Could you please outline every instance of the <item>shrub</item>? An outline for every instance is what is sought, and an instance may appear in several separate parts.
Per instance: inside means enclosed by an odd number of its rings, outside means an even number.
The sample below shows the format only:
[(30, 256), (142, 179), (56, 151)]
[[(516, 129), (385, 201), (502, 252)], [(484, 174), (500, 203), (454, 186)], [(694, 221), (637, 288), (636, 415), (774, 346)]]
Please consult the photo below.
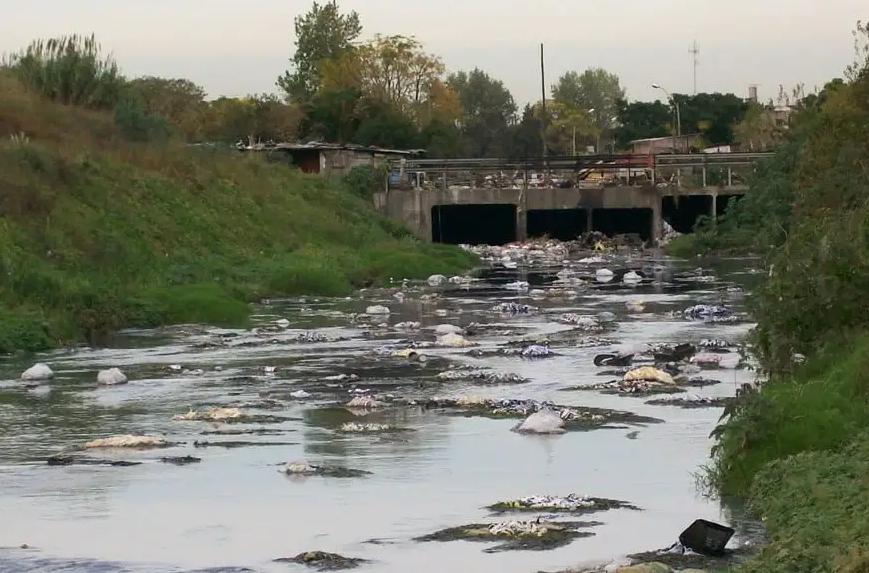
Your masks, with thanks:
[(101, 56), (101, 48), (93, 35), (89, 36), (70, 35), (52, 39), (35, 41), (22, 51), (10, 57), (8, 64), (24, 84), (53, 100), (65, 104), (73, 104), (96, 108), (111, 108), (118, 101), (124, 82), (117, 65), (111, 56)]

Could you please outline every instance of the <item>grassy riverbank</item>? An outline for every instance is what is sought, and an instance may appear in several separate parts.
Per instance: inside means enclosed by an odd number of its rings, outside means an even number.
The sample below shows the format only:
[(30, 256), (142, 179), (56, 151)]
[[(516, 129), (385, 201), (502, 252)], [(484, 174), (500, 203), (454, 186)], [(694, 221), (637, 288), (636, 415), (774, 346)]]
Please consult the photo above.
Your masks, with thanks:
[(204, 148), (192, 148), (174, 142), (134, 143), (121, 133), (112, 114), (54, 103), (28, 92), (10, 75), (0, 73), (0, 299), (0, 351), (33, 350), (94, 337), (123, 326), (194, 322), (245, 325), (249, 302), (263, 297), (300, 294), (347, 295), (356, 287), (382, 283), (391, 278), (421, 278), (433, 273), (456, 273), (473, 265), (473, 257), (454, 248), (421, 244), (399, 227), (377, 215), (369, 203), (342, 186), (252, 157)]
[(849, 81), (831, 84), (820, 94), (803, 102), (787, 141), (775, 158), (762, 166), (752, 182), (752, 190), (717, 226), (700, 228), (698, 233), (675, 243), (673, 248), (680, 253), (715, 250), (750, 251), (764, 255), (769, 272), (764, 284), (751, 295), (751, 307), (759, 323), (752, 341), (769, 380), (743, 396), (716, 432), (718, 440), (710, 476), (723, 493), (748, 496), (751, 506), (768, 526), (771, 542), (758, 557), (739, 570), (749, 572), (869, 572), (869, 446), (869, 276), (869, 49), (850, 73)]

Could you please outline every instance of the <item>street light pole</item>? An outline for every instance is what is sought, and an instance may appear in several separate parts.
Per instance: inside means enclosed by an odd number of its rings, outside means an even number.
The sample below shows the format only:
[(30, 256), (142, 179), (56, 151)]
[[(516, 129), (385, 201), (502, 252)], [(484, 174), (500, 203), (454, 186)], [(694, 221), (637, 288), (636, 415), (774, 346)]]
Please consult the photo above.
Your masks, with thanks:
[(678, 102), (664, 87), (659, 84), (652, 84), (653, 89), (659, 89), (664, 92), (668, 99), (674, 107), (676, 115), (676, 130), (675, 132), (673, 149), (674, 153), (677, 151), (677, 137), (681, 140), (681, 120), (680, 107)]

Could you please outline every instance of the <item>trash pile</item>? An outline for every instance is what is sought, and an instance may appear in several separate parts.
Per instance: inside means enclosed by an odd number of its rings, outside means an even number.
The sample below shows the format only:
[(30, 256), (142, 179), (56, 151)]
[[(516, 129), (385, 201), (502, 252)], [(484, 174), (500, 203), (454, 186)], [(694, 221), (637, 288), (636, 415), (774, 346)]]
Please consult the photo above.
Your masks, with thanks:
[(682, 311), (682, 315), (686, 318), (693, 320), (701, 320), (709, 322), (734, 322), (737, 318), (734, 312), (730, 309), (722, 305), (712, 305), (700, 304), (688, 308)]
[(501, 246), (483, 245), (461, 245), (464, 249), (477, 255), (482, 261), (499, 264), (505, 268), (515, 268), (520, 264), (561, 264), (567, 259), (571, 251), (576, 249), (577, 245), (573, 242), (565, 242), (554, 240), (532, 240), (528, 241)]
[(444, 529), (431, 534), (416, 538), (418, 542), (439, 541), (443, 542), (460, 540), (484, 542), (489, 541), (502, 541), (503, 543), (484, 551), (491, 552), (510, 550), (541, 550), (552, 549), (566, 545), (576, 538), (594, 535), (590, 532), (579, 531), (580, 527), (598, 524), (594, 523), (547, 521), (539, 518), (535, 520), (523, 521), (508, 521), (486, 524), (487, 523), (472, 524)]
[(497, 373), (484, 370), (459, 368), (442, 372), (438, 374), (438, 379), (444, 381), (456, 381), (463, 380), (480, 382), (487, 385), (512, 384), (526, 383), (529, 380), (514, 373)]
[(284, 465), (281, 471), (290, 476), (297, 476), (302, 477), (313, 476), (336, 477), (342, 478), (349, 477), (360, 477), (371, 473), (366, 471), (335, 466), (313, 465), (303, 460), (299, 461), (288, 462)]
[(580, 330), (594, 332), (602, 330), (603, 328), (598, 318), (588, 315), (581, 315), (573, 313), (563, 313), (558, 318), (558, 322), (564, 324), (573, 326)]
[(530, 496), (493, 504), (488, 509), (499, 512), (515, 511), (528, 512), (537, 512), (541, 511), (550, 512), (585, 513), (620, 508), (637, 509), (636, 507), (623, 501), (578, 495), (572, 493), (564, 497), (547, 495)]
[(556, 434), (565, 432), (564, 424), (564, 420), (560, 414), (547, 407), (545, 407), (540, 410), (531, 414), (523, 421), (514, 427), (513, 431), (521, 433), (546, 434)]
[(505, 302), (494, 306), (492, 310), (500, 313), (509, 315), (528, 314), (537, 310), (537, 308), (529, 305), (512, 302)]
[(105, 448), (130, 448), (134, 449), (145, 448), (160, 448), (167, 447), (171, 445), (168, 441), (161, 437), (142, 435), (120, 435), (111, 437), (92, 440), (84, 444), (84, 448), (88, 449)]
[(347, 422), (340, 426), (339, 431), (343, 433), (371, 433), (392, 431), (396, 429), (395, 427), (387, 424), (371, 423), (366, 423), (362, 424), (353, 422)]
[(548, 358), (554, 356), (555, 354), (548, 345), (531, 344), (521, 349), (520, 354), (523, 358), (532, 359)]
[(237, 420), (242, 418), (243, 414), (239, 408), (229, 407), (213, 407), (201, 412), (191, 409), (185, 414), (174, 415), (172, 419), (178, 421), (197, 421), (220, 422), (225, 422), (229, 420)]

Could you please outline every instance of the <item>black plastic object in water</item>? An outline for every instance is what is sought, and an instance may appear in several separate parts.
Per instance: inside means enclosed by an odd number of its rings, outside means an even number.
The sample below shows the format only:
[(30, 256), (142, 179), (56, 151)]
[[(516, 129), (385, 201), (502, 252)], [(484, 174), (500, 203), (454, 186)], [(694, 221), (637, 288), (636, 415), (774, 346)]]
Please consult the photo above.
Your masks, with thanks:
[(682, 545), (699, 553), (706, 555), (718, 556), (723, 554), (726, 546), (728, 542), (734, 533), (734, 529), (702, 519), (697, 519), (685, 530), (680, 535), (679, 540)]

